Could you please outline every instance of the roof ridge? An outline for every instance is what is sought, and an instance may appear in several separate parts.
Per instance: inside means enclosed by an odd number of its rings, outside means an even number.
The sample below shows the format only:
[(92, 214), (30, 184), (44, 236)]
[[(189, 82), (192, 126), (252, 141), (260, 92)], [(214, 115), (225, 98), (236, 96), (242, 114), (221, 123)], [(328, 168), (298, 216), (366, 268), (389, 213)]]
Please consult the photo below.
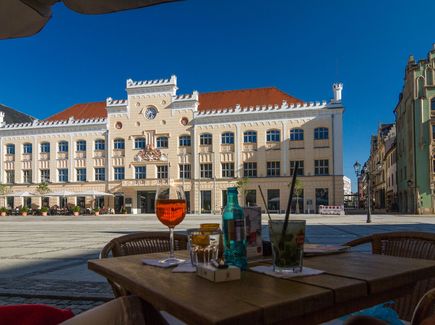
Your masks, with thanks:
[(19, 113), (27, 116), (35, 120), (36, 120), (38, 119), (33, 116), (27, 113), (25, 113), (20, 110), (16, 109), (4, 104), (0, 103), (0, 106), (2, 106), (12, 110)]
[[(227, 90), (215, 91), (203, 92), (199, 92), (199, 95), (209, 94), (218, 93), (225, 93), (243, 91), (261, 90), (264, 89), (275, 89), (284, 93), (286, 93), (275, 86), (269, 86), (267, 87), (263, 87), (247, 88), (237, 89)], [(291, 96), (290, 94), (289, 96)]]

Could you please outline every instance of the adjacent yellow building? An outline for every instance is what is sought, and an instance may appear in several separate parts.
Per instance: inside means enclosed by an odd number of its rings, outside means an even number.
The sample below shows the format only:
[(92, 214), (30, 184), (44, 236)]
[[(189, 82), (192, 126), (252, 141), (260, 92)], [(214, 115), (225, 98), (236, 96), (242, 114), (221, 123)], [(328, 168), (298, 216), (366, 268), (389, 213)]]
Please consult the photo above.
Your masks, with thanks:
[[(3, 158), (0, 163), (2, 182), (11, 186), (12, 192), (35, 191), (38, 184), (47, 181), (51, 191), (69, 190), (75, 192), (94, 190), (111, 193), (114, 197), (96, 197), (97, 204), (118, 212), (125, 208), (132, 213), (152, 213), (154, 209), (154, 196), (157, 185), (170, 179), (184, 186), (189, 200), (189, 210), (193, 213), (219, 213), (225, 204), (226, 189), (239, 179), (248, 178), (241, 197), (247, 205), (264, 206), (258, 188), (260, 184), (270, 211), (283, 212), (286, 207), (292, 170), (296, 161), (300, 161), (300, 187), (292, 209), (301, 212), (316, 212), (318, 205), (343, 205), (342, 115), (344, 110), (341, 100), (342, 84), (333, 84), (333, 99), (327, 102), (304, 102), (273, 87), (208, 93), (177, 95), (177, 79), (174, 75), (168, 79), (148, 81), (126, 81), (127, 99), (117, 100), (109, 98), (104, 102), (77, 104), (45, 120), (36, 120), (31, 123), (3, 124), (4, 115), (0, 117), (0, 148)], [(9, 207), (32, 203), (38, 205), (63, 205), (70, 203), (86, 206), (90, 204), (90, 197), (8, 198), (6, 203)]]

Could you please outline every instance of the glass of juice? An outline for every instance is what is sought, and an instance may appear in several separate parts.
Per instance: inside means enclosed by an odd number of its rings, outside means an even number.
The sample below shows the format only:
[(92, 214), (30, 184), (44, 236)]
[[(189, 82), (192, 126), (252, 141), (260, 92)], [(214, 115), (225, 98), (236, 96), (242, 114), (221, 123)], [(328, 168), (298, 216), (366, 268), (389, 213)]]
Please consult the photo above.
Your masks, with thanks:
[(273, 268), (274, 272), (301, 272), (303, 267), (303, 254), (305, 234), (305, 220), (289, 220), (285, 233), (283, 234), (284, 221), (278, 220), (269, 221), (269, 230), (273, 256)]
[(186, 214), (186, 198), (182, 186), (172, 184), (160, 185), (156, 192), (155, 209), (158, 220), (169, 228), (170, 241), (169, 239), (170, 249), (169, 257), (160, 261), (162, 263), (174, 265), (184, 262), (185, 260), (175, 257), (174, 250), (174, 230), (175, 226), (182, 222)]

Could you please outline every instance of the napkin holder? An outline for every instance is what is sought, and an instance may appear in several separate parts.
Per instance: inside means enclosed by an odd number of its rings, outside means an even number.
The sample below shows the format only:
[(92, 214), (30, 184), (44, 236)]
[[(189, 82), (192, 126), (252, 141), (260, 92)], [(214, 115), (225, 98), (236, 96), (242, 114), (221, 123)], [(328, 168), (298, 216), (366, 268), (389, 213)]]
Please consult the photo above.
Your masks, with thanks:
[(224, 282), (228, 281), (239, 280), (241, 276), (240, 268), (234, 266), (230, 266), (225, 269), (218, 269), (211, 265), (205, 264), (197, 264), (197, 275), (210, 281), (215, 282)]

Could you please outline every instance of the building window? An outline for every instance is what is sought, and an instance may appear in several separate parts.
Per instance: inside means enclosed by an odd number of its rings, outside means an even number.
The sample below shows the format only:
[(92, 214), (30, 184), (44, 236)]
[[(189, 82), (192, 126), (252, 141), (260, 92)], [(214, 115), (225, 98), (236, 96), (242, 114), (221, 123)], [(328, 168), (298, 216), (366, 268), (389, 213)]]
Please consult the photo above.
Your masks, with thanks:
[(184, 135), (179, 137), (179, 146), (182, 147), (190, 147), (191, 145), (191, 137), (188, 135)]
[[(304, 174), (304, 162), (303, 160), (299, 160), (298, 169), (297, 175), (299, 176), (303, 176)], [(290, 161), (290, 176), (292, 176), (294, 172), (296, 161)]]
[(124, 180), (125, 178), (125, 168), (123, 167), (115, 167), (114, 170), (114, 179), (117, 180)]
[(200, 164), (200, 177), (203, 178), (212, 178), (212, 164), (206, 163), (208, 164)]
[(40, 149), (41, 153), (49, 153), (50, 151), (50, 143), (48, 142), (44, 142), (40, 144)]
[(225, 178), (234, 178), (234, 163), (222, 163), (222, 177)]
[(266, 141), (269, 142), (280, 142), (280, 131), (278, 130), (268, 130), (266, 134)]
[(318, 213), (320, 204), (321, 205), (329, 205), (329, 199), (328, 192), (328, 188), (317, 188), (315, 189), (316, 207), (316, 212)]
[(168, 166), (166, 165), (162, 165), (164, 166), (157, 166), (157, 178), (160, 179), (167, 179), (168, 177)]
[(244, 134), (244, 143), (257, 143), (257, 132), (255, 131), (245, 131)]
[(142, 138), (137, 138), (135, 139), (135, 143), (134, 148), (137, 149), (144, 149), (146, 145), (146, 143), (145, 138), (140, 137)]
[(23, 170), (23, 183), (32, 183), (32, 170)]
[(255, 206), (257, 205), (256, 200), (256, 190), (247, 190), (245, 191), (245, 195), (246, 201), (245, 199), (246, 206)]
[(58, 169), (58, 181), (61, 182), (68, 182), (68, 169)]
[(25, 143), (23, 146), (23, 153), (28, 154), (28, 153), (32, 153), (32, 144), (30, 143)]
[(125, 149), (125, 140), (121, 138), (116, 138), (118, 139), (114, 139), (114, 149)]
[(135, 179), (145, 179), (146, 177), (146, 167), (144, 166), (136, 166), (135, 169)]
[(212, 134), (208, 133), (205, 133), (200, 135), (200, 145), (212, 145)]
[(274, 212), (279, 212), (280, 208), (280, 190), (278, 189), (268, 189), (267, 192), (268, 207), (269, 211)]
[(243, 164), (244, 176), (245, 177), (257, 177), (257, 163), (255, 162), (246, 162)]
[(99, 139), (95, 141), (95, 150), (105, 150), (105, 140), (101, 139)]
[(77, 177), (77, 181), (81, 182), (85, 182), (86, 180), (86, 168), (77, 168), (76, 171)]
[(201, 213), (211, 213), (211, 207), (212, 203), (211, 198), (211, 191), (201, 191)]
[(157, 148), (168, 148), (168, 137), (164, 136), (161, 136), (156, 139), (156, 144)]
[(15, 171), (11, 170), (7, 170), (9, 171), (6, 171), (6, 183), (10, 184), (14, 184), (15, 182)]
[(435, 140), (435, 125), (432, 125), (432, 140)]
[(319, 128), (315, 128), (314, 131), (314, 139), (317, 140), (321, 140), (328, 139), (329, 137), (329, 132), (328, 128), (321, 127)]
[(6, 153), (12, 155), (16, 154), (15, 153), (15, 145), (13, 144), (7, 144), (6, 147)]
[(50, 170), (48, 169), (42, 169), (44, 170), (40, 170), (40, 172), (41, 182), (49, 182), (50, 180)]
[(68, 152), (68, 142), (64, 141), (62, 141), (58, 143), (58, 152)]
[(181, 164), (179, 165), (180, 175), (180, 179), (190, 179), (191, 177), (191, 165), (189, 164)]
[(278, 161), (270, 161), (272, 162), (267, 162), (267, 176), (270, 177), (275, 177), (280, 176), (280, 162)]
[(106, 168), (95, 168), (95, 180), (98, 181), (104, 181), (106, 180), (105, 169)]
[(227, 190), (222, 190), (222, 208), (226, 207), (227, 203)]
[(300, 141), (304, 140), (304, 130), (299, 128), (295, 128), (290, 130), (290, 141)]
[(224, 144), (234, 144), (234, 133), (232, 132), (226, 132), (221, 135), (221, 143)]
[(329, 160), (315, 160), (315, 175), (329, 175)]
[(87, 151), (86, 150), (86, 141), (84, 140), (80, 140), (76, 142), (76, 151), (81, 152)]
[(433, 98), (432, 98), (430, 103), (431, 111), (432, 114), (435, 114), (435, 97)]

